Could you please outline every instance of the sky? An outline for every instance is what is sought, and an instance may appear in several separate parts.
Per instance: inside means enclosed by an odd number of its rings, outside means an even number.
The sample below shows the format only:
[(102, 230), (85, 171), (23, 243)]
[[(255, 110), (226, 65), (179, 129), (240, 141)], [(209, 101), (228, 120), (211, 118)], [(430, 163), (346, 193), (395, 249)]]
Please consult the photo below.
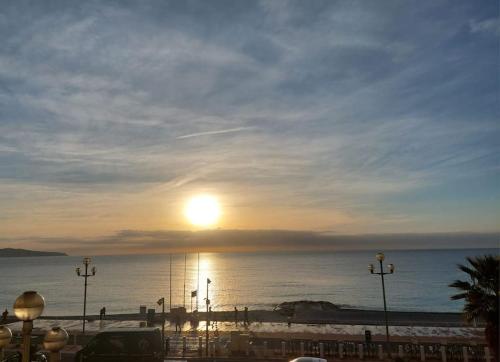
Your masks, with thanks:
[(500, 222), (499, 6), (497, 1), (220, 1), (147, 1), (136, 2), (120, 1), (3, 1), (0, 17), (0, 247), (29, 247), (41, 249), (86, 249), (108, 240), (141, 235), (138, 250), (151, 236), (194, 231), (181, 211), (192, 195), (209, 194), (218, 197), (223, 212), (217, 227), (222, 230), (281, 230), (333, 235), (432, 233), (498, 233)]

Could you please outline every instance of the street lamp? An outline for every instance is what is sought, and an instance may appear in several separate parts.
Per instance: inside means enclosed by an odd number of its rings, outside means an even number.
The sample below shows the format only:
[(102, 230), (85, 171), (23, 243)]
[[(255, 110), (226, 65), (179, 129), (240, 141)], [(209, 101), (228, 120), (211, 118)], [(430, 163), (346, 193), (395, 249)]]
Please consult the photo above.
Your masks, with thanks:
[(81, 270), (79, 266), (76, 269), (76, 274), (84, 278), (84, 297), (83, 318), (83, 334), (85, 334), (86, 312), (87, 287), (88, 283), (87, 282), (88, 277), (95, 276), (96, 272), (96, 268), (94, 267), (91, 268), (91, 273), (90, 275), (88, 270), (91, 259), (88, 257), (84, 257), (83, 262), (85, 269), (85, 270), (84, 274), (81, 274)]
[(68, 334), (64, 328), (58, 327), (54, 327), (47, 332), (44, 338), (43, 343), (44, 348), (50, 352), (50, 362), (60, 362), (61, 358), (60, 351), (64, 348), (67, 343), (68, 339)]
[(163, 297), (157, 301), (157, 304), (162, 306), (162, 350), (164, 354), (165, 348), (165, 298)]
[(33, 320), (37, 319), (42, 314), (45, 304), (44, 298), (35, 291), (26, 291), (16, 299), (13, 307), (14, 313), (18, 319), (23, 321), (22, 333), (23, 335), (23, 345), (22, 362), (29, 362), (30, 358), (31, 334), (33, 327)]
[(389, 357), (391, 357), (390, 343), (390, 339), (388, 321), (387, 307), (386, 300), (385, 287), (384, 276), (388, 274), (393, 274), (395, 269), (394, 264), (388, 264), (387, 269), (388, 267), (389, 272), (384, 272), (383, 266), (383, 262), (385, 259), (385, 255), (380, 252), (376, 254), (376, 258), (379, 263), (380, 267), (380, 272), (375, 272), (375, 268), (374, 268), (373, 264), (369, 264), (368, 268), (371, 274), (376, 274), (381, 276), (382, 288), (383, 296), (384, 312), (386, 332), (386, 347)]
[(12, 333), (10, 329), (8, 327), (1, 325), (0, 328), (0, 360), (4, 361), (4, 348), (9, 345), (12, 338)]

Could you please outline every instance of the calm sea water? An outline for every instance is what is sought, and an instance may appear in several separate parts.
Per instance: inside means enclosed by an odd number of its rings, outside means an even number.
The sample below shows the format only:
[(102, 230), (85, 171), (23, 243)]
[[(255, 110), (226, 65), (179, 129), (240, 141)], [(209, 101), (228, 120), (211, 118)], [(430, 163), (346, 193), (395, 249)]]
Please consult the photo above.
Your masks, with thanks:
[[(255, 253), (233, 254), (207, 253), (200, 254), (200, 307), (206, 294), (206, 277), (211, 278), (209, 296), (214, 310), (240, 308), (247, 306), (251, 309), (272, 309), (275, 305), (284, 301), (303, 300), (321, 300), (352, 307), (374, 309), (382, 309), (380, 276), (368, 274), (367, 264), (376, 263), (374, 251), (307, 253)], [(465, 257), (489, 253), (498, 254), (498, 250), (475, 250), (386, 251), (386, 263), (395, 263), (396, 273), (387, 276), (386, 283), (389, 309), (407, 311), (459, 311), (462, 303), (449, 300), (453, 290), (446, 285), (458, 278), (463, 278), (463, 274), (457, 270), (456, 264), (463, 262)], [(91, 263), (97, 267), (97, 275), (89, 279), (87, 314), (97, 314), (102, 306), (106, 306), (108, 313), (138, 312), (139, 304), (154, 308), (158, 299), (163, 296), (169, 301), (170, 255), (133, 255), (129, 256), (95, 256)], [(76, 266), (81, 266), (81, 257), (35, 257), (31, 258), (5, 258), (0, 260), (0, 309), (7, 308), (11, 311), (15, 298), (25, 290), (36, 290), (45, 297), (47, 306), (44, 315), (81, 314), (83, 297), (83, 278), (77, 277), (74, 270)], [(186, 305), (187, 310), (196, 305), (196, 298), (190, 299), (190, 291), (197, 289), (198, 271), (197, 254), (188, 254), (186, 266), (186, 295), (184, 299), (184, 254), (172, 255), (172, 306)]]

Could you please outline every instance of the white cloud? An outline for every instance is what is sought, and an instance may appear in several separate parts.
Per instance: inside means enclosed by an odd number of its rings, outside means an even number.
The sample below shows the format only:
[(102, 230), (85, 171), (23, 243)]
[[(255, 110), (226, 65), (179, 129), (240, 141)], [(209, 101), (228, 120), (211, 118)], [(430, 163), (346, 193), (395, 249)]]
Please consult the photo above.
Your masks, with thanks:
[(471, 33), (490, 33), (494, 35), (499, 36), (500, 34), (500, 21), (498, 17), (494, 18), (493, 18), (482, 20), (483, 21), (472, 20), (471, 19), (469, 23)]

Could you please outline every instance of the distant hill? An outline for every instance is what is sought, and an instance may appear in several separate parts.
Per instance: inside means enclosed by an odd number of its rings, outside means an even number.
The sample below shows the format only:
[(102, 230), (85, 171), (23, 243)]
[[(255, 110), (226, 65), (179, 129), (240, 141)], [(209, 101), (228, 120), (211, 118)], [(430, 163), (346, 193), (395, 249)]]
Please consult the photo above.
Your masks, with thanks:
[(67, 256), (67, 254), (59, 252), (49, 252), (29, 250), (24, 249), (2, 248), (4, 249), (0, 249), (0, 258), (3, 257), (27, 257), (48, 256)]

